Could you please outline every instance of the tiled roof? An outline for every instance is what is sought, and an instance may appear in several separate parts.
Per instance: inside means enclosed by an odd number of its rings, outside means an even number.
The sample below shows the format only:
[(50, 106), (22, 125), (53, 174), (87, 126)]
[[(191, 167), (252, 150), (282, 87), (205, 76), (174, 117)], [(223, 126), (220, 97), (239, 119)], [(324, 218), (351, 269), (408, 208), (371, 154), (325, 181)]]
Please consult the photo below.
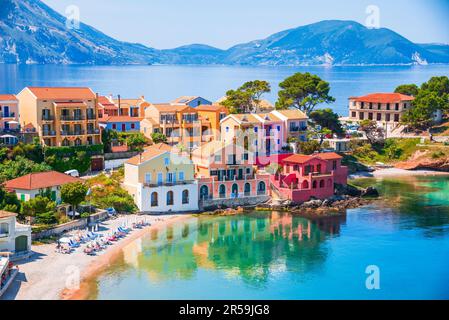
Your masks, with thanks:
[(101, 122), (139, 122), (143, 119), (139, 117), (123, 116), (108, 116), (106, 115), (98, 120)]
[(134, 157), (133, 157), (126, 161), (127, 164), (136, 165), (138, 165), (144, 162), (163, 154), (171, 151), (165, 150), (165, 147), (149, 146), (151, 147), (146, 148), (144, 152)]
[(54, 171), (47, 171), (49, 172), (33, 173), (11, 180), (5, 182), (6, 189), (15, 189), (32, 190), (46, 188), (50, 187), (63, 185), (68, 183), (79, 182), (83, 180), (58, 172)]
[[(192, 109), (192, 108), (186, 105), (180, 105), (162, 104), (152, 104), (152, 106), (158, 110), (160, 112), (178, 112), (183, 111), (187, 109)], [(195, 109), (191, 110), (194, 111), (194, 110)]]
[(295, 154), (291, 156), (284, 159), (283, 161), (285, 162), (289, 162), (301, 164), (305, 163), (315, 158), (318, 158), (324, 160), (333, 160), (342, 159), (342, 157), (336, 153), (332, 152), (328, 153), (319, 153), (311, 155)]
[(95, 99), (96, 97), (95, 93), (89, 88), (85, 87), (28, 87), (24, 89), (28, 89), (39, 99), (69, 100), (86, 99)]
[(0, 94), (0, 100), (5, 101), (9, 101), (16, 100), (17, 102), (17, 97), (15, 95), (11, 94)]
[(281, 122), (282, 120), (280, 119), (275, 115), (271, 113), (260, 113), (258, 114), (253, 114), (256, 116), (262, 120), (262, 121), (267, 122)]
[(14, 213), (1, 210), (0, 211), (0, 218), (3, 218), (14, 217), (18, 214)]
[(214, 105), (201, 105), (195, 108), (198, 111), (218, 111), (224, 109), (226, 109), (226, 107), (222, 105), (216, 104), (212, 104)]
[(78, 107), (82, 106), (85, 107), (88, 105), (85, 102), (81, 101), (77, 102), (54, 102), (55, 107), (56, 106), (67, 107)]
[(356, 97), (352, 97), (349, 99), (354, 100), (359, 102), (386, 103), (397, 103), (403, 101), (413, 101), (414, 97), (398, 93), (372, 93), (374, 94), (369, 94), (364, 96)]
[(318, 154), (318, 157), (324, 160), (329, 160), (342, 159), (342, 156), (338, 155), (339, 154), (332, 152), (328, 152), (330, 153), (322, 153)]
[(307, 115), (303, 112), (299, 110), (290, 109), (288, 110), (275, 110), (278, 112), (289, 119), (293, 120), (302, 119), (308, 119)]
[(244, 123), (259, 123), (261, 122), (258, 118), (251, 114), (233, 114), (230, 116), (234, 118), (238, 121), (243, 124)]
[(99, 96), (98, 99), (98, 103), (104, 106), (115, 106), (114, 102), (109, 99), (108, 97), (104, 96)]

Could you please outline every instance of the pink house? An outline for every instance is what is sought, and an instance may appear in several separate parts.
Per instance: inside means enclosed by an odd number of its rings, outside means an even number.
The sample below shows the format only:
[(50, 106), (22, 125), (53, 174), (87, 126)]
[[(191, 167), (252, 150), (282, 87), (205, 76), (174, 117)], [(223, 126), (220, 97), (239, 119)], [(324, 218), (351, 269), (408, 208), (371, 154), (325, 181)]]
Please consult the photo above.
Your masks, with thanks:
[(280, 173), (271, 176), (271, 182), (280, 197), (292, 200), (295, 204), (307, 201), (312, 198), (323, 199), (330, 197), (334, 194), (334, 184), (340, 184), (347, 185), (348, 168), (341, 165), (341, 156), (335, 153), (320, 153), (312, 155), (304, 155), (296, 154), (284, 159), (281, 164), (282, 168)]

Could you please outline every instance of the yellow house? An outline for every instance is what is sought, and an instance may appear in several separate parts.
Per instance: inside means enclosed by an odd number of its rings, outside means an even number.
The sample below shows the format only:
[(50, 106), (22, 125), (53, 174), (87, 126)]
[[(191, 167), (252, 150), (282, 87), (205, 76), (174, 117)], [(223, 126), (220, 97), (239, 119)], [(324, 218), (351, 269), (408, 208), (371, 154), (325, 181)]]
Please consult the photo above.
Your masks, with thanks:
[(24, 126), (34, 126), (42, 143), (47, 146), (72, 146), (101, 144), (101, 138), (98, 120), (98, 113), (97, 96), (92, 90), (86, 87), (25, 87), (17, 96), (19, 101), (20, 117), (20, 123)]
[(136, 204), (140, 211), (145, 212), (165, 212), (198, 211), (198, 186), (194, 176), (194, 165), (189, 158), (178, 150), (165, 144), (158, 144), (150, 147), (146, 148), (144, 152), (128, 160), (125, 164), (125, 176), (123, 186), (133, 197)]
[(213, 105), (201, 105), (195, 108), (197, 111), (200, 118), (204, 121), (209, 121), (210, 127), (209, 132), (203, 130), (203, 142), (209, 142), (213, 140), (217, 140), (217, 141), (221, 139), (220, 130), (221, 130), (220, 125), (220, 121), (226, 117), (229, 113), (227, 107), (217, 104)]

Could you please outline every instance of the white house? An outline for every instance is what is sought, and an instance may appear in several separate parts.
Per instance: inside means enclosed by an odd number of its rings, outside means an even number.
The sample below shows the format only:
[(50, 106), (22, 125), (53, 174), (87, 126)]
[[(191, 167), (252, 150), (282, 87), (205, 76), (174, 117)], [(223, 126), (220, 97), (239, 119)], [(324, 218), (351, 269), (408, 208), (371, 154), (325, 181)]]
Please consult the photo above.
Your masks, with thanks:
[(0, 211), (0, 252), (9, 252), (15, 254), (20, 254), (25, 253), (31, 250), (31, 226), (18, 224), (16, 220), (16, 214), (14, 213), (4, 211)]
[(59, 204), (61, 203), (61, 187), (65, 184), (82, 181), (83, 180), (55, 171), (50, 171), (48, 172), (32, 173), (12, 180), (6, 181), (4, 185), (6, 189), (11, 192), (15, 192), (19, 200), (24, 201), (28, 201), (40, 195), (47, 194), (51, 197), (52, 200)]
[(194, 178), (194, 165), (191, 160), (176, 149), (164, 144), (157, 144), (146, 149), (143, 153), (128, 160), (125, 164), (125, 176), (123, 186), (132, 196), (137, 206), (141, 212), (189, 212), (198, 210), (198, 185)]

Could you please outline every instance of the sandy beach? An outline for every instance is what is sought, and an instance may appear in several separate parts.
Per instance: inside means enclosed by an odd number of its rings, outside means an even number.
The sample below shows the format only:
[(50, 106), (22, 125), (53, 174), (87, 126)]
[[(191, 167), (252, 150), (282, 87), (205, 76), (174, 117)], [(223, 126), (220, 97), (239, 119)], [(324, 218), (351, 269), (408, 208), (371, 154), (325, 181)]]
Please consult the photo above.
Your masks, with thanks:
[(359, 172), (352, 174), (348, 177), (349, 179), (368, 178), (387, 178), (394, 177), (415, 176), (431, 176), (444, 175), (449, 176), (449, 172), (436, 171), (430, 170), (407, 170), (395, 168), (387, 168), (385, 169), (379, 169), (372, 172)]
[[(56, 244), (33, 245), (32, 249), (34, 253), (29, 259), (19, 262), (19, 273), (12, 285), (1, 299), (6, 300), (48, 300), (71, 299), (82, 299), (87, 295), (82, 285), (86, 279), (94, 276), (109, 264), (125, 245), (149, 232), (152, 228), (161, 228), (180, 219), (186, 219), (191, 215), (182, 215), (170, 214), (172, 215), (150, 216), (145, 215), (141, 216), (134, 215), (124, 216), (101, 223), (98, 233), (103, 234), (108, 234), (120, 226), (126, 221), (130, 223), (143, 220), (152, 224), (144, 229), (134, 230), (123, 239), (112, 245), (96, 256), (89, 256), (82, 252), (83, 245), (70, 255), (56, 252)], [(78, 288), (74, 284), (80, 283), (82, 287)]]

